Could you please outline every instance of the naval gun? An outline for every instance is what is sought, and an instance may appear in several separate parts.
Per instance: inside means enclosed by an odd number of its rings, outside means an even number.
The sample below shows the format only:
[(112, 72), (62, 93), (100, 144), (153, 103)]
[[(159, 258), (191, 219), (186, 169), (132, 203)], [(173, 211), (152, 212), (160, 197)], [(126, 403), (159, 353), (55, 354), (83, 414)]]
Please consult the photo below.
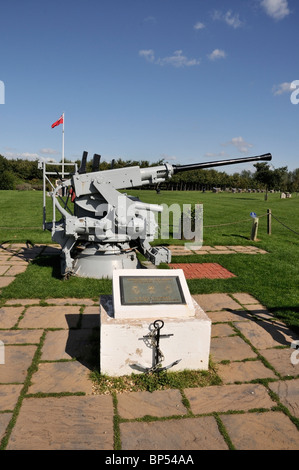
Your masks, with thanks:
[[(270, 153), (257, 156), (183, 165), (172, 165), (167, 163), (157, 166), (142, 168), (135, 166), (105, 170), (99, 171), (100, 155), (94, 153), (91, 172), (86, 171), (87, 152), (83, 152), (81, 166), (73, 174), (69, 174), (67, 179), (61, 179), (50, 194), (53, 202), (53, 217), (52, 222), (45, 222), (43, 228), (51, 231), (53, 241), (61, 245), (61, 273), (65, 278), (71, 275), (93, 278), (111, 278), (115, 269), (134, 269), (142, 267), (137, 258), (136, 251), (140, 252), (154, 265), (158, 265), (163, 262), (170, 263), (172, 254), (168, 248), (151, 246), (150, 242), (154, 239), (157, 228), (157, 224), (155, 215), (163, 210), (162, 205), (143, 203), (138, 198), (125, 194), (119, 191), (143, 186), (156, 185), (169, 179), (175, 174), (188, 171), (249, 162), (268, 161), (273, 158)], [(57, 210), (61, 216), (60, 220), (56, 221)], [(73, 205), (71, 211), (69, 207), (69, 198)]]

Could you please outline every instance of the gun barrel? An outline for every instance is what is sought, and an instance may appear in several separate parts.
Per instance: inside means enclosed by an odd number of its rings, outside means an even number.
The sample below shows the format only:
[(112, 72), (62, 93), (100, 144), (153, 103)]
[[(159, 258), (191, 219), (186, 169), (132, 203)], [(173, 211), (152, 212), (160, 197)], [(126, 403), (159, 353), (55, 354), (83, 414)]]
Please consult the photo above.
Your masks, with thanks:
[(172, 165), (174, 174), (186, 171), (196, 170), (201, 169), (205, 169), (220, 166), (235, 164), (250, 162), (265, 161), (271, 161), (272, 157), (271, 153), (267, 153), (262, 155), (250, 157), (232, 159), (200, 163), (183, 165)]

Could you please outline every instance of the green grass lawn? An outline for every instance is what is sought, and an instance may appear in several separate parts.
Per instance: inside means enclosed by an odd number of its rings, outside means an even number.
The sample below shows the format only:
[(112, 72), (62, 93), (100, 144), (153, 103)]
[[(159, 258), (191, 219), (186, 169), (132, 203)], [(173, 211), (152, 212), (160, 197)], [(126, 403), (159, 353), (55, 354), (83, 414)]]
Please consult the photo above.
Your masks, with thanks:
[[(189, 280), (188, 284), (192, 294), (219, 292), (227, 293), (240, 292), (248, 292), (289, 325), (299, 327), (299, 278), (298, 274), (299, 258), (299, 198), (295, 193), (291, 199), (280, 199), (280, 194), (269, 194), (266, 202), (262, 193), (215, 193), (163, 191), (158, 195), (155, 191), (135, 190), (129, 193), (138, 196), (142, 201), (151, 203), (178, 204), (199, 203), (203, 204), (204, 245), (254, 245), (268, 251), (268, 255), (248, 255), (244, 254), (222, 255), (200, 255), (173, 257), (172, 262), (196, 262), (200, 263), (211, 262), (218, 263), (235, 274), (236, 278), (217, 280)], [(13, 298), (87, 297), (97, 298), (100, 294), (112, 292), (111, 281), (76, 278), (64, 280), (60, 277), (59, 264), (59, 257), (39, 257), (31, 263), (25, 273), (18, 275), (15, 281), (2, 291), (0, 299)], [(0, 242), (30, 242), (36, 244), (52, 243), (50, 233), (42, 231), (42, 193), (37, 191), (0, 191)], [(255, 212), (259, 217), (258, 242), (249, 241), (252, 222), (250, 212)], [(268, 209), (272, 209), (272, 235), (267, 235), (267, 219), (265, 215)], [(163, 240), (157, 239), (154, 244), (184, 244), (183, 240)], [(51, 199), (47, 198), (49, 221), (51, 214)]]

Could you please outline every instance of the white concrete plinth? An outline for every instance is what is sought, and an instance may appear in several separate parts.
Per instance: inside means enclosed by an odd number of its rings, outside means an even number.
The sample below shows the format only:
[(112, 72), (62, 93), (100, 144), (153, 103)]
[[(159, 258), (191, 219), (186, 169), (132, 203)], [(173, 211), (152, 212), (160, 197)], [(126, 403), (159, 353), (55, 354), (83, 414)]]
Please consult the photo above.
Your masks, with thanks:
[[(146, 338), (142, 338), (152, 331), (154, 320), (164, 320), (164, 326), (160, 331), (160, 348), (164, 356), (162, 367), (167, 366), (175, 361), (180, 360), (178, 364), (170, 368), (169, 371), (194, 370), (208, 370), (209, 361), (211, 330), (211, 321), (192, 297), (194, 309), (193, 317), (189, 315), (182, 318), (161, 315), (158, 305), (152, 312), (150, 318), (116, 318), (114, 314), (113, 300), (112, 296), (100, 296), (100, 326), (101, 330), (100, 345), (100, 365), (101, 373), (113, 376), (119, 376), (142, 372), (138, 366), (149, 368), (153, 366), (153, 349)], [(173, 305), (169, 305), (169, 311), (171, 312)], [(174, 335), (165, 338), (161, 335)]]

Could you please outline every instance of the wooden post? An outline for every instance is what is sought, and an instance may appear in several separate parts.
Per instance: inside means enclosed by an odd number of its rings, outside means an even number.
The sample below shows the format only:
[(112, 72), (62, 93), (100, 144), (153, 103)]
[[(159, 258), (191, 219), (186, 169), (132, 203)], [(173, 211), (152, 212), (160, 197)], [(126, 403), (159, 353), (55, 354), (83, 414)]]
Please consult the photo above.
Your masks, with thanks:
[(251, 237), (249, 238), (253, 241), (255, 241), (257, 240), (258, 224), (259, 219), (258, 218), (254, 218), (253, 221), (251, 233)]
[(271, 209), (267, 209), (267, 231), (268, 235), (271, 235), (272, 231), (272, 214)]

